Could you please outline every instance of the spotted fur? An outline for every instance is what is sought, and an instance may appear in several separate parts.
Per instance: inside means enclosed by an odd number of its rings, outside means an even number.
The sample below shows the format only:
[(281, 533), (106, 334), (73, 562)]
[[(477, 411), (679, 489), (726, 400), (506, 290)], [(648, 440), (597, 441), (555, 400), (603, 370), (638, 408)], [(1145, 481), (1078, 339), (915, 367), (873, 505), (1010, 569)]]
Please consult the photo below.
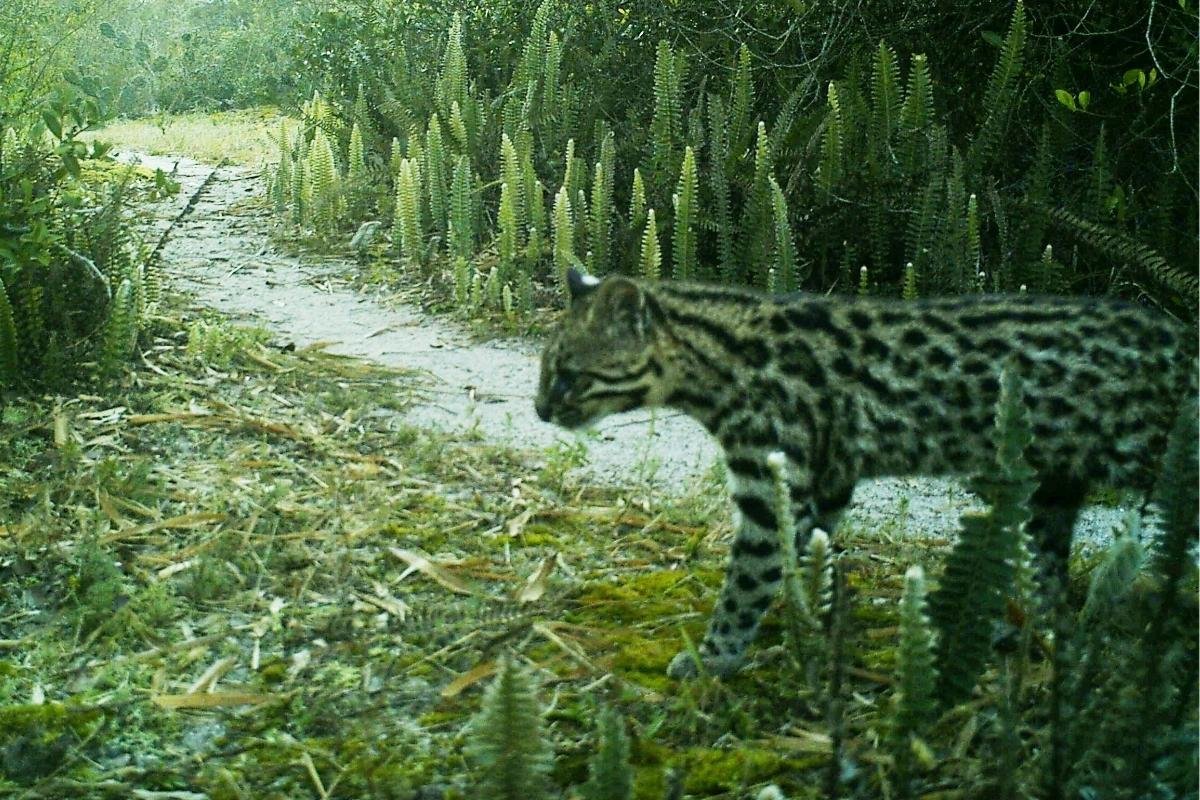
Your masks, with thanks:
[[(708, 670), (724, 676), (737, 670), (782, 579), (768, 454), (783, 451), (801, 544), (815, 526), (832, 533), (859, 479), (877, 476), (974, 474), (994, 464), (991, 435), (1002, 370), (1010, 364), (1023, 383), (1035, 435), (1026, 455), (1039, 477), (1033, 528), (1060, 557), (1069, 545), (1071, 524), (1089, 486), (1108, 485), (1147, 490), (1153, 482), (1171, 425), (1183, 397), (1195, 398), (1195, 351), (1190, 330), (1166, 315), (1111, 299), (1023, 296), (968, 296), (918, 301), (800, 295), (777, 297), (741, 289), (611, 277), (596, 283), (571, 274), (572, 307), (544, 350), (536, 409), (543, 419), (574, 429), (616, 412), (642, 407), (671, 406), (699, 420), (723, 447), (735, 510), (736, 532), (723, 588), (700, 651)], [(671, 663), (671, 675), (688, 676), (695, 666), (683, 653)]]

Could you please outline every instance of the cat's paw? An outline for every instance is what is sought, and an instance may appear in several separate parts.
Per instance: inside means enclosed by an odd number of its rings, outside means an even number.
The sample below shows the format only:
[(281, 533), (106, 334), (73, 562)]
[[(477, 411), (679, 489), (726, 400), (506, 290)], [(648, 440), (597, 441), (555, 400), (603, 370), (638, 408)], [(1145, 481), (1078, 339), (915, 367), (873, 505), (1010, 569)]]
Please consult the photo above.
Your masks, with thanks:
[(675, 679), (689, 679), (697, 677), (702, 669), (705, 674), (720, 678), (729, 677), (736, 673), (744, 662), (744, 654), (714, 654), (702, 648), (699, 655), (701, 664), (697, 663), (696, 653), (690, 650), (683, 650), (674, 657), (667, 668), (668, 676)]

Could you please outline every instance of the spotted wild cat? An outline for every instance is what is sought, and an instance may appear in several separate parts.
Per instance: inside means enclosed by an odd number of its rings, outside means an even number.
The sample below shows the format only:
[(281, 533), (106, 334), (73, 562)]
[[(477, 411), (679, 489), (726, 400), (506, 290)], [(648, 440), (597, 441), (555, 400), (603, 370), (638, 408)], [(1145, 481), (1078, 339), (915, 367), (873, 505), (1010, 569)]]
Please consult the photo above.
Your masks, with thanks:
[[(919, 301), (798, 295), (775, 297), (745, 289), (611, 277), (601, 280), (569, 273), (570, 309), (544, 350), (536, 408), (540, 418), (574, 429), (610, 414), (642, 407), (671, 406), (699, 420), (723, 447), (736, 516), (736, 532), (722, 592), (699, 651), (708, 670), (721, 676), (737, 671), (782, 578), (767, 456), (775, 450), (785, 453), (800, 545), (815, 526), (832, 533), (859, 479), (878, 476), (972, 474), (993, 464), (991, 433), (1002, 368), (1010, 363), (1022, 379), (1035, 437), (1026, 454), (1039, 479), (1031, 528), (1043, 547), (1064, 562), (1076, 513), (1091, 484), (1149, 489), (1181, 400), (1195, 394), (1195, 350), (1189, 329), (1173, 319), (1140, 307), (1109, 299), (1018, 296), (967, 296)], [(676, 677), (691, 675), (696, 667), (687, 653), (679, 654), (668, 669)]]

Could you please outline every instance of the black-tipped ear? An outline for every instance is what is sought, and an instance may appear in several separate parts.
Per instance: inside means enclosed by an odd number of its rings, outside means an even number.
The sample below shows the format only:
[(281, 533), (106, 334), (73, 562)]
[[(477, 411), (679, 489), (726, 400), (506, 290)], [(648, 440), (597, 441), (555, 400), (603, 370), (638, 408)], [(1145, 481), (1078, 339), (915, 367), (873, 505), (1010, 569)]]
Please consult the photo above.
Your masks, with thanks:
[(623, 327), (627, 333), (639, 338), (645, 337), (651, 326), (651, 316), (645, 292), (637, 282), (623, 277), (614, 277), (604, 282), (603, 296), (597, 301), (602, 308), (605, 318)]
[(579, 300), (594, 291), (600, 285), (600, 279), (580, 272), (573, 267), (569, 267), (567, 274), (567, 283), (569, 295), (569, 301), (572, 305)]

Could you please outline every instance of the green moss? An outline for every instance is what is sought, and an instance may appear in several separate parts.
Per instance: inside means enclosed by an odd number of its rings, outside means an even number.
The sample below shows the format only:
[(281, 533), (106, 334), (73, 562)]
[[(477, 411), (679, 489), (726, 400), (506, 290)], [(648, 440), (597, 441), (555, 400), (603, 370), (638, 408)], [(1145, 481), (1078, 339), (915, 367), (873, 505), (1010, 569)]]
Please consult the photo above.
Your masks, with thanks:
[(685, 786), (689, 793), (706, 794), (734, 790), (758, 783), (765, 782), (779, 775), (792, 774), (824, 765), (826, 759), (790, 759), (775, 752), (747, 747), (736, 750), (691, 749), (680, 755), (676, 762), (687, 771)]

